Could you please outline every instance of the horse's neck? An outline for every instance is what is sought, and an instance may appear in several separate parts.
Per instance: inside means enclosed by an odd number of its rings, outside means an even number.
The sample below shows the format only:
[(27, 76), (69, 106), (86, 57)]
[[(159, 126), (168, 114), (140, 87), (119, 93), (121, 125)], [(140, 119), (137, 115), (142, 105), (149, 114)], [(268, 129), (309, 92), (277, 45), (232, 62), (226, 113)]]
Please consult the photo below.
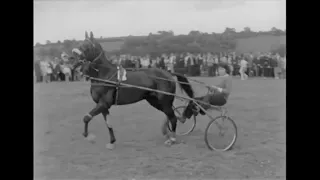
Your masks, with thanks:
[(101, 77), (104, 77), (109, 76), (117, 72), (117, 67), (109, 62), (107, 59), (103, 59), (101, 62), (101, 64), (99, 66), (99, 75), (97, 76)]

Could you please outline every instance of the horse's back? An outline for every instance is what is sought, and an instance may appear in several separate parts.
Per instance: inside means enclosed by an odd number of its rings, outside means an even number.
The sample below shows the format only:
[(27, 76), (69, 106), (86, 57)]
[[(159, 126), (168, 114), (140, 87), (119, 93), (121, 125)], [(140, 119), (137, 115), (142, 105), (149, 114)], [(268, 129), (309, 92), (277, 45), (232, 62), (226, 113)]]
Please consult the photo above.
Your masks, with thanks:
[[(158, 90), (172, 93), (175, 93), (176, 88), (176, 84), (174, 79), (172, 75), (168, 72), (164, 70), (156, 68), (149, 68), (149, 69), (145, 71), (148, 76), (152, 79), (157, 86), (157, 88)], [(163, 93), (162, 95), (164, 95)]]
[(127, 71), (127, 80), (123, 83), (133, 84), (139, 86), (146, 87), (163, 91), (173, 93), (175, 92), (175, 83), (173, 77), (169, 72), (156, 68), (150, 68), (146, 69), (141, 69), (137, 71)]

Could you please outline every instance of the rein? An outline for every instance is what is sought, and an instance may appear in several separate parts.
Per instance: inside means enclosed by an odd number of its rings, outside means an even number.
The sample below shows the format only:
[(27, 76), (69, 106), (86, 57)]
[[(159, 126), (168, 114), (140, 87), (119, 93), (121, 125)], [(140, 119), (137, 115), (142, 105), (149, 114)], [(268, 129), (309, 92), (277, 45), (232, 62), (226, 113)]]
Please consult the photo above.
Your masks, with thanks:
[[(199, 103), (210, 106), (212, 108), (218, 110), (222, 110), (226, 108), (223, 106), (215, 106), (210, 104), (206, 102), (201, 100), (197, 100), (192, 98), (186, 97), (171, 93), (162, 91), (160, 90), (148, 88), (125, 83), (121, 83), (119, 84), (124, 86), (123, 87), (131, 88), (135, 88), (144, 90), (151, 91), (164, 94), (173, 96), (177, 97), (181, 99), (188, 100), (193, 102), (197, 104), (196, 105), (200, 106), (199, 108), (202, 110), (206, 111), (203, 107), (199, 105)], [(91, 83), (91, 85), (96, 86), (100, 86), (115, 87), (118, 83), (113, 81), (102, 79), (91, 77), (87, 75), (83, 75), (91, 79), (102, 82), (105, 82), (103, 83)], [(106, 83), (110, 83), (108, 84), (104, 84)], [(110, 85), (111, 84), (113, 85)]]

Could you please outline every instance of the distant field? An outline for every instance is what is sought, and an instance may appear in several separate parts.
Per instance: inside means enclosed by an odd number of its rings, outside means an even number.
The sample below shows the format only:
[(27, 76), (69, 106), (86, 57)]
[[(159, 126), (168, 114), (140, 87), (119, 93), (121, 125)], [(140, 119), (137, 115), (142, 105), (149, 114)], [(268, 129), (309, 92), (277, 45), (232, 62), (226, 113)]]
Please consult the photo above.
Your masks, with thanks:
[[(281, 45), (286, 44), (286, 36), (278, 36), (264, 35), (266, 36), (261, 36), (243, 39), (238, 39), (237, 42), (236, 52), (241, 52), (239, 53), (246, 52), (267, 52), (271, 50), (272, 48), (276, 48), (280, 46)], [(125, 42), (123, 41), (119, 41), (115, 42), (104, 42), (100, 44), (103, 46), (104, 50), (108, 51), (119, 50), (123, 44)]]
[(238, 39), (237, 42), (236, 52), (267, 52), (271, 50), (272, 48), (276, 48), (280, 46), (281, 45), (285, 45), (286, 43), (286, 36), (270, 36), (265, 35), (267, 36), (261, 36), (243, 39)]
[(122, 45), (124, 44), (124, 41), (118, 41), (114, 42), (102, 42), (101, 44), (103, 48), (105, 51), (109, 51), (120, 50)]
[[(274, 47), (278, 47), (283, 44), (286, 44), (286, 36), (278, 36), (264, 35), (266, 36), (261, 36), (243, 39), (238, 39), (237, 42), (236, 52), (241, 52), (239, 53), (246, 52), (265, 52), (269, 51)], [(109, 51), (120, 50), (121, 47), (124, 43), (124, 41), (115, 41), (111, 42), (102, 42), (101, 44), (103, 48), (105, 51)], [(37, 55), (39, 48), (35, 47), (34, 50)], [(62, 45), (54, 45), (57, 47), (62, 47)], [(46, 47), (49, 48), (49, 47), (50, 46)]]
[[(161, 133), (160, 126), (165, 117), (163, 113), (155, 109), (144, 101), (130, 105), (111, 108), (109, 119), (114, 128), (117, 141), (115, 150), (110, 151), (105, 148), (105, 144), (109, 142), (109, 134), (101, 115), (94, 118), (89, 125), (89, 131), (97, 136), (94, 144), (89, 142), (82, 137), (83, 127), (82, 117), (95, 106), (89, 94), (89, 84), (84, 82), (55, 82), (47, 84), (39, 83), (34, 85), (34, 162), (35, 179), (150, 179), (154, 178), (159, 179), (243, 179), (247, 178), (258, 179), (285, 179), (286, 161), (286, 112), (285, 94), (286, 84), (285, 80), (261, 79), (252, 79), (247, 81), (233, 80), (233, 91), (227, 106), (233, 118), (238, 125), (239, 137), (233, 150), (221, 153), (209, 151), (203, 139), (205, 127), (209, 120), (203, 116), (199, 116), (197, 127), (189, 136), (179, 137), (187, 143), (174, 145), (170, 147), (163, 146), (164, 138)], [(211, 85), (217, 82), (212, 78), (196, 78)], [(205, 89), (194, 86), (198, 96), (205, 92)], [(174, 104), (182, 104), (178, 100)]]

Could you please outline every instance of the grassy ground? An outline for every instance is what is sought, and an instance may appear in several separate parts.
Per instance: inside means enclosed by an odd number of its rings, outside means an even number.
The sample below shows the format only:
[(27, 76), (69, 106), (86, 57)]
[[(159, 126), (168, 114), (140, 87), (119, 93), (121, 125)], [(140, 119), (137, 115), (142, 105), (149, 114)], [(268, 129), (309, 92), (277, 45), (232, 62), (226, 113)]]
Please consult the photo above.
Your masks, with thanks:
[[(286, 142), (285, 131), (286, 127), (285, 80), (271, 80), (255, 79), (244, 81), (235, 79), (233, 83), (233, 93), (230, 98), (227, 106), (231, 115), (237, 124), (239, 137), (232, 151), (220, 153), (209, 151), (205, 145), (203, 138), (205, 128), (209, 120), (205, 117), (199, 117), (197, 126), (193, 133), (184, 137), (180, 137), (185, 143), (173, 145), (172, 147), (166, 147), (163, 143), (165, 139), (161, 134), (160, 126), (165, 116), (144, 101), (131, 105), (111, 108), (111, 114), (109, 118), (114, 128), (117, 140), (116, 149), (112, 151), (106, 149), (105, 144), (109, 142), (109, 134), (101, 115), (94, 118), (89, 125), (89, 131), (97, 136), (94, 142), (85, 141), (82, 136), (83, 128), (82, 116), (95, 106), (89, 94), (89, 84), (84, 82), (39, 84), (35, 84), (34, 123), (35, 158), (34, 163), (36, 179), (149, 179), (206, 179), (229, 178), (237, 179), (244, 178), (264, 178), (273, 179), (278, 178), (285, 179)], [(214, 84), (215, 80), (211, 78), (196, 78), (210, 84)], [(206, 89), (194, 86), (198, 95), (202, 95)], [(182, 103), (177, 100), (176, 104)]]

